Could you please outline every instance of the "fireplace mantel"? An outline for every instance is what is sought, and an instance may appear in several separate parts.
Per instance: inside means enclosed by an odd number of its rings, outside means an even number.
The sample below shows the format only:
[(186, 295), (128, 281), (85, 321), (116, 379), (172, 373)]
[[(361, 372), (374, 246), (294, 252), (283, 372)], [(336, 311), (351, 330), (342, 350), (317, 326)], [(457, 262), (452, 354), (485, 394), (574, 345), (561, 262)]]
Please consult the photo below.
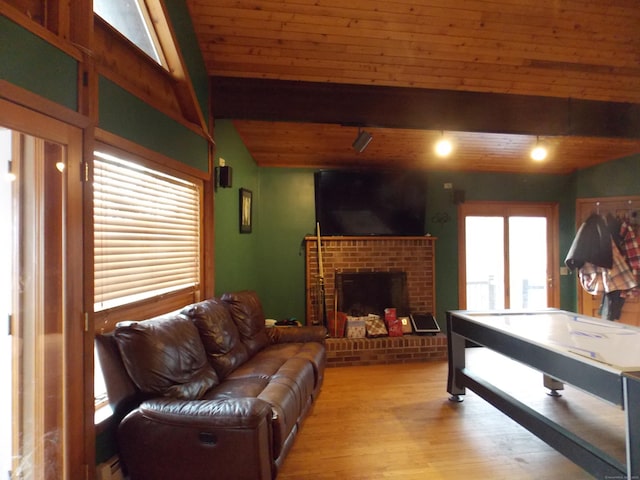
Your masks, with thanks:
[[(335, 275), (338, 271), (342, 273), (384, 271), (382, 272), (401, 271), (406, 272), (409, 297), (409, 306), (412, 312), (427, 313), (435, 313), (435, 236), (320, 236), (322, 252), (325, 298), (327, 312), (332, 312), (335, 307)], [(306, 324), (322, 323), (321, 311), (318, 252), (318, 239), (314, 236), (306, 236), (305, 240)]]

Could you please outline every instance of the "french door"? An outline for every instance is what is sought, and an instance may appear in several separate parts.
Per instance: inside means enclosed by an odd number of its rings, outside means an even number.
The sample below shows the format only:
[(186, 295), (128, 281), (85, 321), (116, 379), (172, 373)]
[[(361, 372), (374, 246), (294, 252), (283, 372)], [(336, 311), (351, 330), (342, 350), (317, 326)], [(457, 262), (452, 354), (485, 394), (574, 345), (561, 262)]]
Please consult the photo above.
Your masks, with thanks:
[(74, 479), (85, 478), (84, 455), (85, 416), (84, 367), (84, 319), (82, 307), (82, 191), (80, 169), (82, 154), (82, 133), (79, 129), (0, 99), (0, 213), (3, 227), (0, 231), (0, 244), (3, 260), (0, 270), (0, 318), (6, 323), (0, 334), (0, 380), (4, 394), (0, 396), (0, 467), (4, 478), (27, 480)]
[(557, 207), (552, 204), (524, 204), (493, 202), (467, 202), (459, 207), (459, 300), (460, 308), (474, 310), (517, 309), (532, 309), (559, 306), (558, 273), (553, 265), (558, 265)]

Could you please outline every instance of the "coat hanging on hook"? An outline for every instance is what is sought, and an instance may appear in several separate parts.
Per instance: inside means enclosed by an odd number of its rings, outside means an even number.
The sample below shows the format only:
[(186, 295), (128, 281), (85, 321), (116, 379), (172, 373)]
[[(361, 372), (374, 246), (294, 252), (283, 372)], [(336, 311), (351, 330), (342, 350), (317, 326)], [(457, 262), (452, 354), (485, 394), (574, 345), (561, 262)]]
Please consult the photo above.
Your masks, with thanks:
[(591, 214), (580, 227), (565, 259), (565, 265), (571, 269), (581, 268), (586, 262), (602, 267), (611, 269), (613, 262), (613, 256), (611, 246), (611, 235), (607, 224), (604, 218), (598, 214)]

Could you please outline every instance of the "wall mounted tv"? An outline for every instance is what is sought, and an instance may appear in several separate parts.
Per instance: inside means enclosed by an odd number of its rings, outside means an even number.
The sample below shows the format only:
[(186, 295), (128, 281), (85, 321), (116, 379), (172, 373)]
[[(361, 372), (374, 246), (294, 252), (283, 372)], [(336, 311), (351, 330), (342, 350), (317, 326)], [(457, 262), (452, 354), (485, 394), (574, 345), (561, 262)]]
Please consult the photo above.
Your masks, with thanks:
[(425, 172), (411, 171), (379, 170), (323, 170), (315, 172), (315, 203), (316, 221), (320, 223), (321, 236), (366, 236), (370, 235), (405, 236), (421, 236), (426, 234), (425, 225), (427, 193), (427, 181)]

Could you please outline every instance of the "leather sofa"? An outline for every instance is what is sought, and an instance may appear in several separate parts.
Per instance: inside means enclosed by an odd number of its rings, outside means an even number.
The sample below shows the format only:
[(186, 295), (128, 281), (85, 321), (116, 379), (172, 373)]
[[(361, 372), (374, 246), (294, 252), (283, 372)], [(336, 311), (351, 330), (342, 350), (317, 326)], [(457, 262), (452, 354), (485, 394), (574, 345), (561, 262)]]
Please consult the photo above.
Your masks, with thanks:
[(120, 459), (131, 480), (201, 480), (206, 479), (257, 480), (274, 478), (321, 389), (326, 363), (324, 341), (327, 331), (322, 327), (266, 327), (262, 307), (255, 291), (240, 291), (187, 306), (180, 311), (136, 322), (119, 322), (114, 332), (97, 336), (96, 343), (111, 405), (117, 422), (117, 440)]

